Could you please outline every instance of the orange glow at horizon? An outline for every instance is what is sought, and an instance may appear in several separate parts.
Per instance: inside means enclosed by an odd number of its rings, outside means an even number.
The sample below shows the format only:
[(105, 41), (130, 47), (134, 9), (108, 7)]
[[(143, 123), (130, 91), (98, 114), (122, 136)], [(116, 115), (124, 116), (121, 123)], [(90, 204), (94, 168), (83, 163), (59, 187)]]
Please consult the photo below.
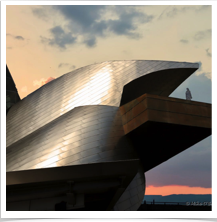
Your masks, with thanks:
[(212, 194), (212, 188), (194, 187), (185, 186), (179, 185), (170, 185), (168, 186), (163, 186), (159, 187), (151, 186), (146, 187), (145, 194), (146, 195), (161, 195), (163, 196), (175, 194)]

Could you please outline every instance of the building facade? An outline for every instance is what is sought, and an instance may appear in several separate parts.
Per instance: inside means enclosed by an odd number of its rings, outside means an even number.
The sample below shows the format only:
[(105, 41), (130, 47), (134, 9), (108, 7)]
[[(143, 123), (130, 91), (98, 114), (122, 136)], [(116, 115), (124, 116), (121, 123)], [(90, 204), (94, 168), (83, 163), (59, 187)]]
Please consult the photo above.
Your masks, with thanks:
[[(167, 98), (170, 94), (198, 68), (198, 63), (159, 61), (134, 61), (109, 61), (80, 68), (64, 75), (48, 83), (12, 106), (7, 115), (7, 210), (137, 210), (141, 204), (145, 191), (145, 177), (144, 173), (206, 137), (211, 134), (211, 116), (210, 105), (196, 102), (187, 103), (181, 100)], [(169, 148), (158, 158), (153, 157), (159, 144), (152, 143), (148, 138), (160, 137), (160, 133), (153, 132), (153, 127), (163, 130), (178, 132), (195, 129), (198, 135), (190, 141), (183, 144), (174, 152), (163, 136), (160, 141)], [(201, 119), (209, 117), (208, 122), (198, 126), (199, 119), (185, 122), (187, 114), (185, 110), (193, 107), (206, 111), (201, 114)], [(174, 113), (168, 106), (177, 107), (181, 104), (185, 107), (184, 112), (176, 114), (173, 120), (167, 116), (162, 120), (162, 107), (166, 107), (163, 112)], [(160, 109), (155, 107), (159, 113), (153, 114), (152, 102), (154, 105), (162, 103)], [(182, 122), (175, 120), (184, 114)], [(144, 135), (150, 135), (144, 142)]]

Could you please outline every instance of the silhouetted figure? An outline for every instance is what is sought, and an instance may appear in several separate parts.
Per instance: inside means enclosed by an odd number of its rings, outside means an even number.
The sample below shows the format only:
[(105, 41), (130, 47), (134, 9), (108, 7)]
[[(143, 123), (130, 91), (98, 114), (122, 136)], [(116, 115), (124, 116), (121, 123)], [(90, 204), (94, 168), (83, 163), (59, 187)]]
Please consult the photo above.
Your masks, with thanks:
[(192, 98), (192, 96), (190, 91), (187, 87), (186, 92), (186, 100), (191, 100)]

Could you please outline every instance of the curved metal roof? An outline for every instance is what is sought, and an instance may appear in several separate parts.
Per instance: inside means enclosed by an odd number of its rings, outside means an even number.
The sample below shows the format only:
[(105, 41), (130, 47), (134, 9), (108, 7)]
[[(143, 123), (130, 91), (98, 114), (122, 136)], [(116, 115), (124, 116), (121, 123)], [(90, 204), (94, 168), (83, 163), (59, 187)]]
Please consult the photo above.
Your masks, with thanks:
[[(136, 79), (154, 73), (165, 70), (173, 70), (168, 77), (167, 72), (163, 72), (157, 75), (153, 75), (152, 84), (159, 81), (157, 81), (156, 76), (165, 76), (166, 82), (161, 81), (162, 85), (157, 85), (160, 93), (164, 87), (170, 85), (174, 86), (165, 94), (169, 94), (199, 67), (197, 63), (175, 62), (163, 61), (150, 61), (137, 60), (133, 61), (111, 61), (90, 65), (73, 71), (62, 76), (43, 86), (13, 106), (7, 116), (7, 147), (37, 130), (76, 107), (88, 105), (105, 105), (119, 107), (121, 100), (124, 86)], [(149, 93), (144, 86), (143, 93)], [(177, 76), (175, 72), (179, 70), (183, 70), (183, 72), (179, 71)]]

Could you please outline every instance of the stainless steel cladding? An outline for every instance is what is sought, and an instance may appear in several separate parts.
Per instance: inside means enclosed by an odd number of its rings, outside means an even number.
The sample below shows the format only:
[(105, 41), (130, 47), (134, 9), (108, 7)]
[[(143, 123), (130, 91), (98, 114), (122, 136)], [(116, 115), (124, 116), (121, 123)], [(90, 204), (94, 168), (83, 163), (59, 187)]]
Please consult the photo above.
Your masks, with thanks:
[[(106, 105), (119, 107), (124, 86), (133, 80), (151, 73), (162, 70), (192, 68), (198, 68), (198, 64), (161, 61), (111, 61), (87, 66), (66, 74), (43, 86), (12, 107), (7, 116), (7, 147), (28, 135), (76, 107), (87, 105)], [(174, 74), (170, 79), (179, 77)], [(156, 82), (155, 78), (152, 82)]]
[(99, 106), (94, 105), (92, 106), (87, 106), (77, 107), (53, 121), (47, 124), (33, 133), (27, 136), (20, 141), (7, 148), (7, 171), (14, 171), (32, 169), (36, 169), (48, 167), (54, 167), (88, 163), (109, 161), (129, 159), (138, 158), (124, 134), (121, 117), (118, 107), (106, 106), (99, 105)]

